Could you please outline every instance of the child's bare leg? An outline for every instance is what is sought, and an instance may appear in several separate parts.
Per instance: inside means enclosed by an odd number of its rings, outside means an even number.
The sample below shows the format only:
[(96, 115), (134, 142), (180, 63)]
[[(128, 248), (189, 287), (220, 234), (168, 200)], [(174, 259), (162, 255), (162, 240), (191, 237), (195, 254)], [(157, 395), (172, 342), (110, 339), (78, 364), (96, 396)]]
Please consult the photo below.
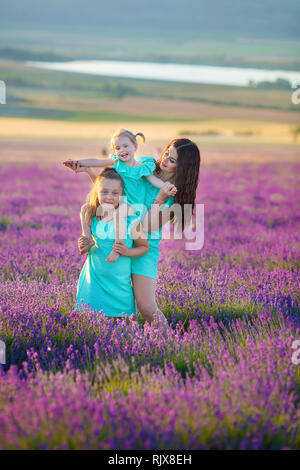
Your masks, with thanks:
[[(115, 233), (115, 241), (117, 242), (121, 242), (125, 239), (126, 235), (126, 223), (125, 219), (127, 215), (128, 208), (127, 204), (121, 203), (118, 208), (114, 213), (113, 215), (114, 219)], [(114, 262), (118, 259), (120, 255), (113, 250), (111, 252), (106, 259), (107, 262)]]
[(86, 218), (86, 212), (87, 206), (86, 204), (81, 207), (80, 217), (82, 232), (81, 236), (79, 240), (79, 249), (81, 254), (86, 254), (95, 243), (93, 239), (92, 240), (91, 228), (90, 224), (87, 223)]

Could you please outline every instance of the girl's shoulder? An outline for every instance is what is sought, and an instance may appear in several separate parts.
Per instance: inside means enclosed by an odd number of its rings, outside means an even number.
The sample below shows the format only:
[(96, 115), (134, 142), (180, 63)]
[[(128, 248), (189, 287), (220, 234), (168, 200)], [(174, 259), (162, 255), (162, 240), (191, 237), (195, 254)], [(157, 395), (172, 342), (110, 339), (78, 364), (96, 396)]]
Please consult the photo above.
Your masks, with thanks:
[[(144, 176), (152, 175), (156, 167), (155, 163), (155, 159), (151, 157), (139, 157), (136, 159), (141, 165), (134, 167), (129, 166), (120, 160), (117, 160), (113, 167), (116, 169), (116, 170), (122, 177), (127, 176), (135, 179), (139, 179)], [(141, 161), (141, 159), (149, 159), (145, 160)]]
[(140, 156), (136, 157), (136, 160), (142, 164), (149, 163), (155, 163), (155, 158), (150, 156)]

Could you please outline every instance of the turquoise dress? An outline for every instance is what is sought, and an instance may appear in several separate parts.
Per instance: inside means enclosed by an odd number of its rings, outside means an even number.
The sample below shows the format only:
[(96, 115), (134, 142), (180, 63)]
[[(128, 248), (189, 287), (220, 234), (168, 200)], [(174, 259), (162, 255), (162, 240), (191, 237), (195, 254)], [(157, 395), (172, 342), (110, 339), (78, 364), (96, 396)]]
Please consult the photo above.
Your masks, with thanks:
[[(78, 281), (76, 301), (76, 309), (82, 311), (88, 306), (98, 314), (101, 310), (104, 315), (111, 317), (117, 317), (128, 316), (137, 314), (133, 290), (131, 284), (131, 262), (132, 258), (121, 256), (113, 263), (106, 262), (105, 260), (112, 250), (115, 239), (115, 235), (114, 222), (106, 222), (98, 221), (96, 217), (92, 217), (91, 230), (95, 244), (90, 250), (88, 256), (82, 269)], [(130, 248), (133, 246), (133, 240), (131, 236), (131, 231), (138, 217), (134, 215), (126, 218), (127, 228), (126, 237), (123, 242)]]
[(113, 154), (110, 154), (111, 158), (116, 161), (113, 167), (119, 174), (122, 178), (124, 183), (124, 195), (128, 199), (122, 199), (135, 209), (136, 215), (141, 219), (143, 219), (147, 211), (145, 202), (146, 198), (146, 193), (150, 184), (144, 176), (152, 175), (156, 167), (155, 160), (151, 157), (140, 157), (137, 159), (143, 165), (136, 167), (132, 167), (119, 160), (117, 156)]
[[(149, 245), (149, 250), (146, 254), (136, 258), (132, 258), (132, 273), (149, 277), (156, 279), (157, 277), (157, 272), (159, 256), (159, 244), (162, 237), (162, 228), (159, 229), (147, 234)], [(144, 203), (148, 211), (149, 210), (154, 200), (157, 196), (160, 190), (154, 186), (144, 178), (144, 184), (146, 189), (146, 193)], [(138, 157), (137, 160), (144, 164), (156, 161), (153, 157)], [(167, 207), (171, 207), (174, 203), (174, 197), (169, 197), (162, 207), (162, 211)]]

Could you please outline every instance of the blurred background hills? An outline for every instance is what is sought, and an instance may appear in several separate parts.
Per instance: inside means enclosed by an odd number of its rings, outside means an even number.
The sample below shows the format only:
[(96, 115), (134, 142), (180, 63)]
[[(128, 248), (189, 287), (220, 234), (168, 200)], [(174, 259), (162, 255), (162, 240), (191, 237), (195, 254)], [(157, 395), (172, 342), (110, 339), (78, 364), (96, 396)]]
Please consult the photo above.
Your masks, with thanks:
[(177, 83), (155, 80), (126, 78), (32, 68), (27, 61), (113, 60), (118, 61), (137, 61), (218, 66), (220, 75), (224, 67), (254, 68), (285, 71), (300, 71), (300, 3), (295, 0), (255, 0), (251, 1), (163, 0), (142, 1), (62, 0), (43, 1), (33, 0), (0, 0), (1, 11), (0, 26), (0, 79), (6, 83), (6, 105), (0, 107), (1, 118), (0, 139), (60, 138), (107, 139), (114, 128), (120, 125), (140, 130), (141, 125), (154, 140), (161, 141), (172, 136), (189, 135), (198, 142), (255, 144), (262, 143), (297, 145), (300, 134), (299, 106), (291, 101), (291, 83), (283, 78), (273, 82), (249, 83), (247, 87), (210, 84)]
[(99, 0), (52, 0), (51, 2), (35, 0), (12, 0), (8, 2), (1, 0), (1, 45), (0, 56), (15, 59), (62, 60), (73, 58), (97, 59), (104, 58), (224, 65), (274, 67), (300, 70), (299, 44), (300, 38), (299, 15), (299, 2), (295, 0), (288, 0), (283, 3), (279, 0), (266, 0), (240, 1), (234, 0), (207, 2), (207, 0), (152, 0), (151, 2), (134, 0), (115, 0), (111, 2)]

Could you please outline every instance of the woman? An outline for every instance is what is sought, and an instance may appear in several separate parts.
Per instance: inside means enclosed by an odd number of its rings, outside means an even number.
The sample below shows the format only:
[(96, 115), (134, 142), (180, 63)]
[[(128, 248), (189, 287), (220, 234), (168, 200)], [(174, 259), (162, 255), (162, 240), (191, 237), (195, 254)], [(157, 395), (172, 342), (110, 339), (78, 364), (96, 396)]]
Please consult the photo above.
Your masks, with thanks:
[[(132, 263), (132, 280), (134, 294), (138, 309), (145, 320), (151, 323), (156, 320), (164, 326), (168, 326), (167, 321), (163, 314), (158, 308), (156, 301), (155, 294), (158, 261), (159, 257), (159, 243), (161, 239), (161, 228), (166, 223), (181, 219), (183, 231), (189, 222), (188, 218), (184, 216), (184, 212), (190, 207), (190, 217), (194, 207), (199, 176), (200, 162), (200, 153), (196, 144), (188, 139), (183, 138), (172, 140), (165, 148), (158, 162), (151, 157), (139, 157), (138, 159), (141, 163), (147, 159), (156, 163), (156, 168), (153, 173), (165, 183), (160, 190), (148, 182), (145, 204), (148, 211), (143, 223), (144, 232), (148, 232), (149, 252), (139, 258), (134, 259)], [(94, 182), (96, 175), (90, 168), (79, 168), (77, 164), (73, 166), (74, 171), (86, 171)], [(114, 244), (114, 249), (118, 252), (122, 251), (123, 243), (119, 242)], [(171, 196), (174, 185), (177, 189), (175, 197)], [(82, 246), (82, 236), (79, 242)]]

